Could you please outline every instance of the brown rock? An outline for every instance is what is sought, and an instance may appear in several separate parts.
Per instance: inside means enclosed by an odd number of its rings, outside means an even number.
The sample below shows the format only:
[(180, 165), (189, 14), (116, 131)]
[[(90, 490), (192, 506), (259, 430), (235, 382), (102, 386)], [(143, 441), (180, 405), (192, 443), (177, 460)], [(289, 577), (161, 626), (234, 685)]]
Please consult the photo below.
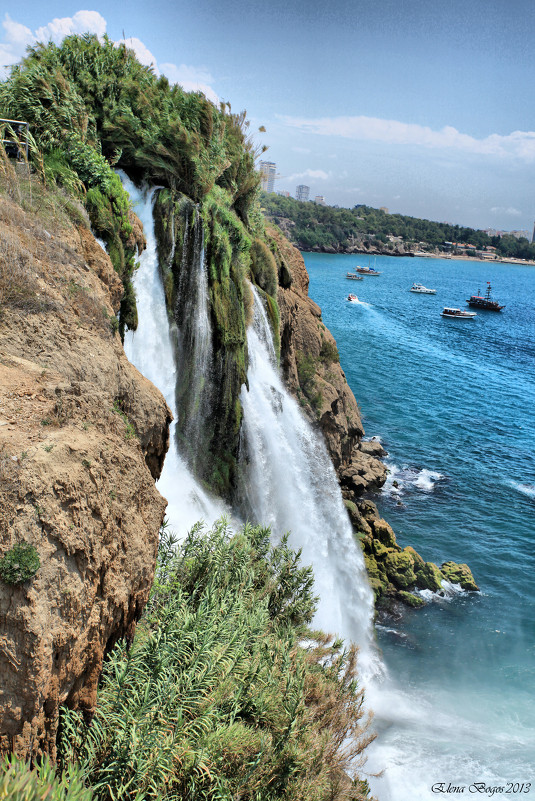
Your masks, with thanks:
[(54, 237), (45, 237), (40, 222), (5, 200), (0, 200), (0, 293), (8, 265), (20, 265), (13, 281), (25, 281), (24, 302), (4, 302), (0, 323), (0, 405), (3, 417), (17, 425), (0, 427), (0, 557), (20, 540), (34, 545), (42, 563), (35, 576), (19, 586), (0, 581), (0, 749), (26, 757), (46, 750), (54, 757), (58, 709), (61, 703), (91, 713), (95, 703), (97, 682), (105, 652), (121, 636), (130, 635), (148, 596), (153, 577), (159, 532), (166, 504), (154, 486), (167, 448), (171, 415), (162, 395), (127, 361), (118, 336), (110, 325), (119, 290), (111, 262), (88, 231), (64, 225), (53, 230)]

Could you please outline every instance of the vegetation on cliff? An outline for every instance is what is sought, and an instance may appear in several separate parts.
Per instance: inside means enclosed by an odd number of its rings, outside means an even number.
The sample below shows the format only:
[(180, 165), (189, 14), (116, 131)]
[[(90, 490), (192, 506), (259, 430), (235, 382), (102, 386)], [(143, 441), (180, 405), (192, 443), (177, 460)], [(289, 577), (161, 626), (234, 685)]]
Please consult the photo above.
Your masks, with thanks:
[[(261, 202), (267, 217), (281, 227), (292, 243), (302, 250), (329, 249), (340, 251), (352, 248), (359, 249), (370, 247), (393, 251), (401, 246), (407, 248), (426, 245), (430, 249), (441, 249), (445, 241), (471, 244), (481, 249), (487, 246), (495, 246), (499, 255), (535, 260), (535, 245), (530, 244), (527, 239), (517, 239), (512, 236), (490, 237), (483, 231), (446, 223), (440, 223), (399, 214), (392, 214), (364, 205), (359, 205), (350, 209), (319, 205), (312, 202), (303, 202), (270, 193), (262, 193)], [(391, 242), (388, 237), (400, 238), (400, 242)]]
[(103, 671), (95, 716), (89, 726), (80, 713), (64, 710), (61, 727), (61, 759), (64, 769), (77, 765), (96, 799), (255, 799), (301, 799), (305, 801), (368, 798), (368, 786), (356, 773), (371, 737), (356, 679), (356, 650), (308, 629), (314, 610), (311, 569), (299, 565), (299, 554), (288, 548), (286, 540), (271, 548), (269, 529), (247, 525), (234, 535), (223, 520), (207, 533), (196, 525), (178, 550), (172, 536), (162, 535), (159, 566), (151, 598), (130, 648), (122, 640), (113, 649)]
[[(245, 113), (233, 114), (229, 103), (215, 106), (200, 93), (188, 93), (140, 64), (131, 51), (108, 40), (88, 35), (67, 37), (59, 47), (51, 43), (30, 48), (25, 59), (0, 86), (0, 116), (30, 123), (30, 161), (44, 183), (61, 187), (70, 197), (81, 201), (89, 215), (94, 232), (101, 237), (124, 286), (118, 322), (121, 333), (137, 327), (137, 312), (132, 282), (137, 248), (142, 247), (128, 198), (114, 169), (121, 168), (135, 181), (164, 187), (155, 205), (160, 217), (159, 234), (160, 258), (170, 313), (180, 317), (180, 276), (191, 270), (192, 237), (185, 243), (187, 231), (200, 214), (209, 276), (210, 311), (213, 324), (213, 380), (210, 418), (215, 424), (202, 433), (204, 440), (195, 451), (212, 456), (191, 465), (211, 488), (228, 497), (234, 487), (241, 412), (239, 393), (247, 371), (246, 326), (251, 303), (248, 280), (255, 282), (268, 295), (273, 321), (277, 325), (276, 272), (257, 201), (259, 178), (254, 165), (257, 153), (249, 135)], [(185, 379), (179, 393), (188, 393)], [(15, 133), (6, 128), (8, 138)]]

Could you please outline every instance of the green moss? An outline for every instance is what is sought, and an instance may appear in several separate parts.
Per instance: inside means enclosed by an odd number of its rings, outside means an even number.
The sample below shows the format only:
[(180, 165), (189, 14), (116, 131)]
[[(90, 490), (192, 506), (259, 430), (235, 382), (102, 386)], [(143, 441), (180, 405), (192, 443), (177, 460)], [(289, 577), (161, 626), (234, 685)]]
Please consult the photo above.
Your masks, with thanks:
[(421, 598), (412, 593), (405, 591), (400, 590), (397, 594), (399, 599), (400, 600), (407, 605), (416, 608), (420, 607), (425, 605), (425, 601)]
[(473, 591), (477, 591), (479, 589), (474, 579), (471, 571), (467, 564), (461, 563), (459, 564), (452, 561), (449, 561), (442, 564), (440, 569), (445, 579), (452, 583), (460, 585), (462, 589)]
[(4, 555), (0, 560), (0, 577), (5, 583), (13, 585), (25, 582), (35, 575), (40, 566), (40, 559), (36, 548), (30, 544), (25, 542), (21, 542), (16, 544), (9, 550)]
[(414, 571), (414, 562), (410, 553), (403, 551), (401, 552), (391, 552), (386, 555), (384, 562), (386, 571), (390, 581), (399, 589), (406, 589), (411, 586), (414, 586), (416, 582), (416, 575)]
[(422, 559), (422, 564), (416, 566), (416, 585), (421, 589), (428, 589), (435, 592), (441, 589), (442, 583), (442, 576), (439, 569), (435, 564), (430, 562), (424, 563)]
[(275, 259), (272, 253), (266, 243), (257, 237), (253, 240), (250, 251), (251, 264), (250, 268), (253, 281), (270, 296), (275, 296), (277, 291), (278, 279), (277, 267)]

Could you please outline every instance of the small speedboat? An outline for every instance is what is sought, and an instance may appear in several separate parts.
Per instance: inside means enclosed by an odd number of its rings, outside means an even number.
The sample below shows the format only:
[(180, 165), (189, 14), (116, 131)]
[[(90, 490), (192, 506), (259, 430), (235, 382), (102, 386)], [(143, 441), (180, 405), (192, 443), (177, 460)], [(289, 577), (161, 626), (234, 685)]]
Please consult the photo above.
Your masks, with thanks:
[(357, 303), (359, 302), (358, 297), (354, 294), (350, 293), (347, 298), (348, 301), (351, 302), (355, 303), (356, 301)]
[(475, 312), (471, 312), (463, 310), (456, 308), (445, 307), (441, 313), (441, 316), (452, 318), (461, 319), (472, 319), (477, 316)]
[(363, 280), (363, 277), (362, 276), (355, 273), (348, 273), (350, 272), (346, 273), (346, 278), (353, 280), (357, 280), (359, 281)]
[(410, 290), (411, 292), (425, 294), (436, 294), (436, 289), (430, 289), (419, 283), (414, 283)]

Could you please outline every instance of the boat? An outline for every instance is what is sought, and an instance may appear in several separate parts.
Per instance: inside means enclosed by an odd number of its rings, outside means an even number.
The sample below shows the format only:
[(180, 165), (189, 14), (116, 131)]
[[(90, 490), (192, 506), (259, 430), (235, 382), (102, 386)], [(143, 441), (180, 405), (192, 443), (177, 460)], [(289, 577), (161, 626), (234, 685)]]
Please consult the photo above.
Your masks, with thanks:
[(491, 299), (491, 287), (490, 282), (487, 282), (487, 289), (485, 295), (482, 297), (478, 289), (478, 295), (473, 295), (466, 301), (469, 306), (494, 311), (500, 311), (506, 306), (498, 304), (498, 302)]
[(419, 283), (414, 283), (410, 290), (411, 292), (425, 294), (436, 294), (436, 289), (430, 289)]
[(374, 269), (375, 268), (357, 266), (355, 269), (356, 272), (361, 274), (364, 275), (373, 276), (377, 276), (381, 275), (381, 272)]
[(346, 278), (353, 280), (363, 280), (363, 277), (360, 275), (355, 274), (357, 273), (348, 273), (350, 272), (346, 273)]
[(354, 294), (350, 293), (347, 298), (348, 301), (351, 302), (359, 302), (358, 297)]
[(441, 313), (441, 316), (452, 318), (463, 319), (472, 319), (477, 316), (475, 312), (471, 312), (463, 310), (457, 308), (445, 307)]

